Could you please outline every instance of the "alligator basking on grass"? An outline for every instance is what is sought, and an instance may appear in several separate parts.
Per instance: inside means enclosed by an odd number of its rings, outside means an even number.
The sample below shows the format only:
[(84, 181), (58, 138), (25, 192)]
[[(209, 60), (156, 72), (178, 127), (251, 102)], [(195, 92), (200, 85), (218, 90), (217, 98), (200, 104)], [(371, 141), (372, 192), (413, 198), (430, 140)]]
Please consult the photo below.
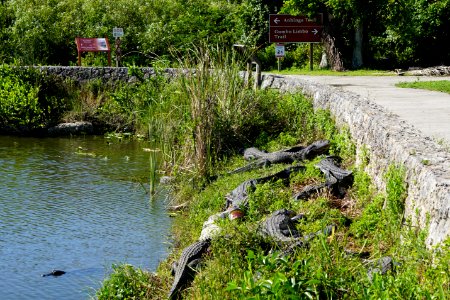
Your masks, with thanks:
[(255, 179), (250, 179), (245, 181), (225, 196), (226, 202), (226, 210), (239, 209), (243, 209), (247, 206), (247, 202), (248, 198), (250, 192), (252, 192), (256, 189), (256, 185), (259, 184), (265, 183), (270, 181), (283, 180), (288, 183), (290, 175), (294, 172), (297, 172), (305, 169), (305, 167), (301, 165), (296, 165), (284, 169), (272, 175), (267, 176)]
[(373, 261), (369, 260), (365, 260), (369, 265), (369, 269), (367, 273), (368, 276), (371, 282), (373, 280), (374, 274), (378, 274), (383, 275), (387, 274), (390, 271), (395, 271), (396, 267), (400, 266), (400, 263), (394, 261), (392, 257), (388, 256), (384, 256), (386, 257), (381, 257), (380, 259)]
[(319, 235), (323, 235), (328, 236), (334, 233), (336, 226), (334, 225), (327, 225), (325, 228), (314, 233), (303, 235), (296, 229), (296, 223), (300, 220), (305, 219), (305, 215), (301, 214), (295, 215), (297, 214), (293, 211), (285, 209), (281, 209), (274, 212), (261, 223), (259, 229), (259, 233), (264, 237), (272, 239), (280, 246), (288, 246), (282, 253), (282, 255), (290, 255), (296, 248), (305, 247), (310, 240)]
[(330, 143), (328, 140), (319, 140), (305, 147), (300, 146), (296, 146), (291, 148), (269, 153), (260, 150), (256, 148), (249, 148), (244, 151), (244, 158), (248, 160), (255, 160), (245, 166), (241, 167), (229, 172), (231, 174), (243, 172), (262, 167), (266, 167), (272, 164), (288, 163), (292, 163), (295, 161), (301, 161), (312, 158), (318, 155), (325, 153), (329, 149)]
[(207, 240), (198, 241), (190, 245), (183, 250), (178, 262), (174, 264), (172, 272), (175, 277), (170, 291), (168, 295), (168, 299), (177, 299), (180, 297), (180, 293), (193, 279), (195, 275), (196, 268), (202, 260), (202, 257), (206, 252), (210, 245), (211, 239), (205, 239)]
[(345, 195), (345, 189), (350, 186), (353, 182), (353, 176), (352, 171), (346, 170), (339, 167), (340, 158), (335, 156), (328, 156), (319, 162), (316, 167), (320, 169), (325, 176), (325, 182), (317, 185), (311, 185), (307, 186), (301, 191), (294, 196), (294, 200), (307, 199), (314, 193), (319, 193), (323, 188), (328, 188), (334, 196), (341, 198)]
[(305, 216), (301, 215), (295, 216), (295, 212), (290, 210), (285, 209), (281, 209), (274, 212), (262, 222), (259, 231), (262, 236), (271, 238), (277, 242), (292, 242), (301, 238), (302, 236), (295, 227), (295, 223), (299, 220)]

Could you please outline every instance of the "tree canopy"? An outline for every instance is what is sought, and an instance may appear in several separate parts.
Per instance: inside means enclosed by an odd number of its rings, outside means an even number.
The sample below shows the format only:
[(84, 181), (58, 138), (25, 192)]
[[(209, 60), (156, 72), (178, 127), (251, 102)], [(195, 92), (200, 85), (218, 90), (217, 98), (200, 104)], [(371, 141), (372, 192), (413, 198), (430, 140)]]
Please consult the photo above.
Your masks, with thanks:
[[(74, 37), (107, 37), (113, 42), (112, 27), (124, 27), (124, 34), (121, 45), (125, 64), (150, 65), (154, 56), (171, 59), (172, 53), (182, 54), (196, 44), (204, 43), (219, 44), (229, 48), (236, 43), (246, 44), (268, 60), (275, 60), (274, 55), (266, 55), (274, 47), (268, 43), (268, 14), (280, 12), (311, 15), (320, 13), (324, 15), (325, 33), (323, 43), (329, 54), (334, 54), (343, 68), (367, 66), (374, 67), (430, 66), (449, 63), (450, 0), (285, 0), (218, 0), (212, 1), (198, 0), (43, 0), (3, 0), (0, 5), (0, 62), (7, 63), (15, 61), (24, 64), (70, 65), (76, 63), (77, 52)], [(289, 50), (294, 50), (301, 45), (291, 45)], [(298, 55), (294, 60), (304, 56)]]

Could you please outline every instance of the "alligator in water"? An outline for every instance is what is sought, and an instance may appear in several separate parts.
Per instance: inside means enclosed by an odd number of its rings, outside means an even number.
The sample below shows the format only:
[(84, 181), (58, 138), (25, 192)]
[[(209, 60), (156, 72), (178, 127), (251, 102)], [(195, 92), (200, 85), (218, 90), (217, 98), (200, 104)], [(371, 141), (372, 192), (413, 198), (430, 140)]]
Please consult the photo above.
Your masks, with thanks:
[(198, 265), (201, 261), (203, 256), (206, 252), (211, 243), (210, 239), (205, 239), (207, 240), (198, 241), (190, 245), (183, 250), (181, 255), (177, 263), (175, 263), (172, 272), (175, 277), (170, 291), (168, 295), (168, 299), (175, 299), (179, 298), (181, 292), (193, 279), (196, 271), (195, 270)]
[(66, 273), (65, 271), (59, 270), (52, 270), (50, 273), (42, 274), (42, 277), (52, 276), (57, 277), (62, 275)]
[(248, 195), (256, 189), (256, 185), (270, 181), (283, 180), (288, 184), (289, 178), (291, 173), (300, 171), (305, 169), (305, 167), (301, 165), (296, 165), (284, 169), (272, 175), (266, 176), (261, 178), (253, 179), (246, 180), (233, 190), (225, 196), (226, 202), (226, 210), (239, 209), (244, 209), (247, 205)]
[(319, 140), (307, 146), (308, 147), (296, 146), (291, 148), (269, 153), (260, 150), (256, 148), (249, 148), (244, 151), (244, 158), (248, 160), (256, 159), (250, 163), (245, 166), (241, 167), (229, 172), (231, 174), (242, 172), (254, 169), (261, 167), (266, 167), (272, 164), (288, 163), (292, 163), (295, 161), (302, 161), (306, 159), (310, 159), (318, 155), (325, 153), (329, 149), (330, 143), (328, 140)]
[(353, 183), (353, 176), (352, 171), (341, 169), (338, 164), (341, 158), (334, 156), (328, 156), (319, 162), (316, 167), (320, 169), (325, 176), (325, 182), (317, 185), (311, 185), (307, 186), (293, 197), (297, 200), (309, 198), (312, 194), (320, 192), (323, 188), (328, 188), (334, 196), (341, 198), (345, 195), (345, 189)]

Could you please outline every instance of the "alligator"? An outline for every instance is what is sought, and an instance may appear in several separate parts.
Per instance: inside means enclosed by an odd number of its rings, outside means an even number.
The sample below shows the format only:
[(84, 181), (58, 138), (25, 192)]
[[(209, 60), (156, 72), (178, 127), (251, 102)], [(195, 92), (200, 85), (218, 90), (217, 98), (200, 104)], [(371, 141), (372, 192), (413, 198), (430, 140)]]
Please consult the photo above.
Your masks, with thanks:
[(307, 199), (310, 196), (315, 193), (319, 193), (322, 189), (326, 188), (330, 189), (331, 193), (335, 196), (341, 198), (345, 195), (345, 189), (352, 184), (353, 180), (353, 176), (352, 171), (342, 169), (338, 165), (340, 158), (336, 156), (328, 156), (315, 165), (320, 169), (325, 176), (325, 182), (317, 185), (309, 185), (304, 188), (298, 193), (294, 197), (295, 200)]
[(246, 180), (233, 190), (225, 196), (226, 202), (225, 206), (227, 210), (238, 209), (243, 209), (247, 206), (247, 202), (249, 194), (250, 193), (257, 189), (256, 188), (257, 184), (260, 184), (281, 179), (288, 183), (289, 179), (291, 173), (300, 171), (305, 169), (305, 167), (301, 165), (295, 165), (284, 169), (274, 174), (259, 178)]
[(42, 274), (42, 277), (52, 276), (57, 277), (65, 274), (67, 272), (60, 270), (52, 270), (50, 273)]
[(196, 268), (202, 260), (202, 257), (210, 246), (211, 241), (209, 238), (204, 240), (195, 242), (184, 249), (177, 263), (174, 263), (172, 270), (172, 273), (175, 277), (170, 291), (168, 295), (168, 299), (176, 299), (180, 298), (180, 292), (193, 280), (195, 273)]
[(257, 168), (270, 166), (272, 164), (288, 163), (292, 163), (295, 161), (303, 161), (324, 153), (329, 150), (330, 142), (327, 140), (318, 140), (311, 144), (306, 147), (299, 146), (295, 146), (291, 148), (269, 153), (260, 150), (256, 148), (249, 148), (244, 151), (244, 158), (248, 160), (257, 159), (250, 163), (245, 166), (241, 167), (229, 172), (229, 174), (233, 174), (251, 170)]
[(300, 220), (305, 219), (305, 214), (299, 214), (295, 216), (295, 212), (285, 209), (281, 209), (274, 212), (262, 222), (259, 228), (259, 233), (264, 237), (269, 237), (279, 244), (279, 246), (288, 246), (280, 253), (285, 256), (292, 254), (295, 249), (301, 247), (307, 247), (309, 241), (319, 235), (329, 236), (335, 233), (336, 227), (334, 224), (326, 226), (325, 228), (314, 233), (303, 235), (296, 229), (295, 224)]
[(388, 271), (392, 271), (396, 268), (395, 267), (401, 265), (398, 263), (393, 261), (392, 257), (388, 256), (385, 256), (375, 261), (365, 260), (365, 261), (369, 263), (370, 266), (367, 275), (372, 282), (374, 274), (377, 273), (383, 275), (387, 273)]
[(303, 214), (296, 216), (294, 211), (289, 210), (285, 209), (281, 209), (274, 212), (267, 218), (263, 221), (259, 229), (260, 234), (265, 237), (269, 237), (278, 242), (293, 242), (297, 240), (302, 238), (300, 232), (296, 229), (295, 224), (299, 219), (305, 218)]
[(353, 176), (352, 171), (342, 169), (337, 165), (340, 161), (340, 158), (335, 156), (329, 156), (320, 161), (316, 166), (325, 174), (326, 182), (327, 187), (331, 190), (332, 194), (340, 198), (342, 198), (345, 194), (345, 188), (349, 187), (353, 182)]

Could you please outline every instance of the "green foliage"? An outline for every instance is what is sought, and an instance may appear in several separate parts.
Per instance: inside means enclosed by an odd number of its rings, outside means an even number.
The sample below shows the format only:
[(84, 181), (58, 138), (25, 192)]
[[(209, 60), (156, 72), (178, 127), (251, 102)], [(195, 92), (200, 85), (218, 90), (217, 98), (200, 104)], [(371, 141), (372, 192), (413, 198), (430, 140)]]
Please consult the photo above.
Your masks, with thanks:
[(284, 2), (283, 11), (295, 14), (308, 14), (313, 15), (323, 12), (325, 25), (335, 39), (335, 44), (343, 55), (346, 65), (351, 66), (355, 41), (354, 37), (355, 29), (362, 25), (364, 35), (363, 40), (363, 57), (366, 65), (391, 69), (395, 66), (408, 66), (420, 64), (425, 66), (443, 64), (449, 61), (448, 47), (442, 46), (449, 37), (448, 31), (444, 29), (449, 26), (449, 1), (402, 0), (398, 1), (383, 0), (379, 1), (353, 1), (319, 0), (312, 1), (298, 0), (288, 0)]
[(42, 113), (42, 109), (39, 105), (38, 92), (40, 87), (35, 87), (31, 84), (25, 81), (8, 66), (1, 66), (0, 71), (0, 125), (3, 127), (11, 127), (16, 128), (22, 126), (29, 127), (37, 125), (40, 119), (40, 114)]
[(404, 202), (406, 198), (407, 194), (407, 188), (404, 180), (405, 176), (405, 169), (391, 165), (388, 170), (385, 176), (387, 184), (386, 185), (386, 197), (385, 208), (391, 223), (399, 225), (402, 220), (402, 216), (404, 211)]
[(376, 232), (377, 229), (381, 227), (382, 210), (383, 208), (384, 198), (382, 195), (378, 195), (369, 203), (365, 205), (365, 208), (361, 216), (353, 223), (350, 228), (350, 232), (359, 238), (370, 234)]
[(130, 265), (124, 264), (119, 265), (113, 265), (113, 272), (103, 283), (101, 288), (97, 291), (96, 296), (98, 300), (117, 299), (148, 299), (150, 296), (155, 297), (164, 297), (161, 292), (157, 291), (160, 284), (158, 277), (141, 269), (137, 269)]
[(411, 88), (429, 90), (442, 92), (450, 94), (450, 81), (446, 80), (439, 80), (437, 81), (421, 81), (407, 82), (403, 82), (396, 84), (396, 86), (404, 88)]
[(58, 78), (43, 74), (37, 69), (4, 65), (0, 65), (0, 127), (9, 131), (30, 131), (48, 126), (54, 125), (65, 111), (69, 108), (68, 92), (68, 85)]
[(256, 254), (253, 251), (249, 250), (246, 257), (248, 268), (243, 274), (243, 278), (237, 282), (233, 281), (229, 282), (225, 291), (230, 291), (233, 298), (238, 299), (284, 299), (313, 298), (318, 295), (317, 286), (318, 281), (313, 279), (307, 275), (308, 265), (312, 263), (311, 259), (302, 260), (298, 260), (293, 263), (285, 257), (279, 256), (276, 252), (268, 255)]
[[(314, 166), (320, 159), (304, 162), (306, 170), (291, 177), (290, 187), (286, 187), (281, 181), (261, 184), (248, 196), (249, 206), (244, 218), (235, 220), (221, 219), (215, 222), (222, 229), (212, 243), (211, 253), (206, 256), (205, 263), (195, 277), (190, 288), (183, 291), (183, 298), (190, 299), (333, 299), (409, 298), (442, 299), (450, 292), (449, 277), (449, 242), (432, 251), (425, 247), (426, 229), (420, 230), (408, 220), (403, 221), (403, 206), (407, 191), (404, 181), (405, 171), (400, 167), (390, 166), (385, 175), (386, 191), (377, 193), (364, 169), (369, 162), (368, 150), (364, 147), (360, 153), (361, 166), (353, 167), (355, 182), (346, 199), (336, 199), (325, 192), (307, 201), (292, 201), (292, 188), (312, 182), (324, 182), (323, 174)], [(243, 163), (243, 158), (221, 156), (222, 160), (216, 160), (215, 169), (219, 174), (214, 181), (205, 182), (200, 190), (193, 183), (193, 174), (179, 166), (177, 173), (181, 185), (175, 194), (178, 202), (187, 202), (187, 210), (179, 214), (174, 223), (174, 234), (177, 245), (171, 257), (160, 265), (157, 276), (149, 280), (151, 286), (144, 286), (130, 292), (130, 297), (146, 299), (158, 299), (163, 297), (173, 278), (169, 274), (169, 265), (179, 254), (183, 248), (198, 239), (204, 220), (224, 209), (225, 195), (249, 178), (259, 178), (280, 170), (283, 166), (274, 166), (240, 174), (227, 175), (223, 172)], [(258, 140), (262, 149), (276, 150), (297, 142), (298, 132), (311, 139), (327, 137), (332, 138), (332, 152), (343, 157), (345, 166), (354, 162), (354, 146), (350, 139), (348, 130), (337, 130), (328, 112), (322, 111), (314, 112), (307, 100), (297, 95), (280, 95), (273, 93), (253, 95), (245, 93), (253, 96), (252, 100), (265, 101), (274, 95), (277, 102), (272, 108), (270, 121), (256, 123), (263, 126), (269, 126), (271, 122), (290, 122), (291, 126), (283, 131), (272, 133), (265, 127), (259, 128), (258, 135), (249, 136), (249, 140)], [(298, 247), (286, 258), (278, 254), (283, 245), (262, 238), (258, 233), (258, 226), (263, 218), (281, 207), (305, 214), (306, 218), (297, 224), (297, 229), (304, 234), (314, 233), (331, 224), (337, 225), (337, 231), (327, 238), (320, 234), (309, 242), (308, 247)], [(162, 109), (189, 103), (184, 97), (185, 90), (191, 86), (182, 81), (164, 84), (170, 92), (162, 88), (157, 111), (163, 116)], [(395, 269), (385, 275), (375, 274), (371, 281), (367, 275), (369, 264), (357, 256), (369, 250), (371, 261), (390, 254), (396, 263)], [(177, 131), (179, 141), (193, 133), (193, 126), (190, 108), (187, 104), (178, 112), (170, 112), (170, 120), (174, 119), (181, 131)], [(312, 124), (308, 132), (299, 130), (305, 124)], [(204, 78), (194, 83), (213, 84)], [(289, 117), (287, 121), (278, 120), (278, 114)], [(265, 107), (261, 102), (252, 102), (257, 107)], [(322, 126), (313, 125), (319, 119)], [(176, 119), (183, 114), (187, 119)], [(342, 204), (350, 202), (349, 209)], [(189, 95), (201, 97), (201, 93)], [(220, 129), (213, 132), (220, 135)]]
[[(345, 62), (350, 66), (352, 59), (355, 27), (362, 25), (364, 35), (363, 54), (367, 66), (379, 66), (383, 68), (391, 68), (396, 65), (415, 64), (445, 64), (450, 58), (445, 42), (450, 37), (448, 32), (450, 0), (438, 1), (412, 0), (390, 1), (386, 0), (365, 2), (357, 1), (317, 0), (313, 1), (297, 0), (276, 1), (258, 0), (231, 1), (221, 0), (212, 2), (201, 0), (190, 1), (174, 0), (152, 1), (126, 0), (66, 0), (60, 1), (48, 0), (43, 1), (19, 0), (15, 1), (3, 1), (0, 7), (0, 62), (10, 63), (16, 59), (25, 64), (47, 64), (68, 65), (76, 63), (77, 55), (74, 37), (108, 37), (113, 46), (112, 27), (124, 27), (124, 35), (121, 39), (122, 61), (124, 65), (147, 66), (158, 62), (157, 58), (169, 59), (175, 65), (177, 58), (173, 56), (173, 48), (183, 54), (187, 53), (193, 44), (200, 44), (205, 41), (211, 44), (221, 44), (230, 50), (235, 43), (244, 44), (257, 53), (266, 69), (276, 69), (273, 45), (268, 44), (268, 15), (280, 12), (312, 15), (323, 13), (327, 32), (332, 34)], [(300, 68), (308, 63), (308, 50), (306, 45), (288, 45), (282, 68)], [(106, 65), (106, 55), (89, 53), (83, 55), (82, 65)], [(314, 60), (320, 61), (321, 47), (315, 47)]]

